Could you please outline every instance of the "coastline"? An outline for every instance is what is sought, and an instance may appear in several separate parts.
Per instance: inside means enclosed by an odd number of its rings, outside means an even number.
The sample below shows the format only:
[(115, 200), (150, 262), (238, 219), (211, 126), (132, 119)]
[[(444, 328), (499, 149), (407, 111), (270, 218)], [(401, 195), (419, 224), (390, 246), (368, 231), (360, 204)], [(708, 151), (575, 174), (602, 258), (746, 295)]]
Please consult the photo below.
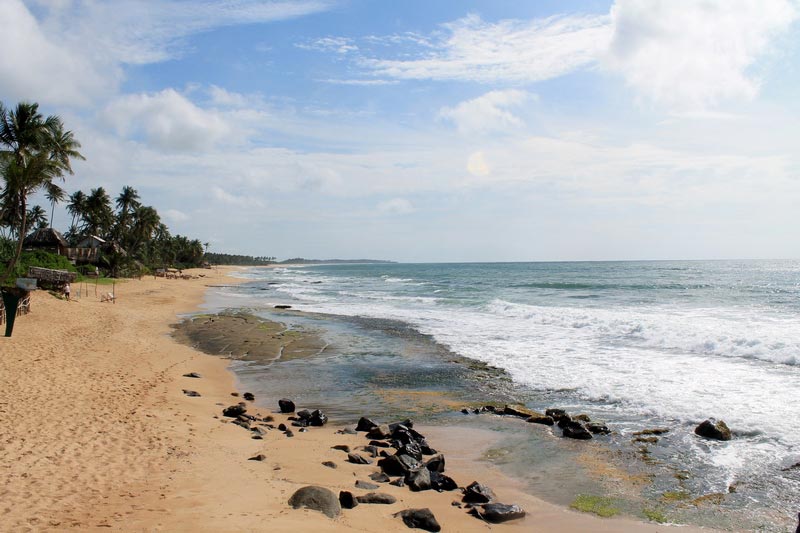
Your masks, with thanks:
[[(407, 508), (430, 507), (445, 530), (476, 531), (498, 528), (511, 531), (667, 531), (669, 526), (616, 518), (604, 519), (558, 507), (525, 494), (520, 485), (479, 460), (475, 447), (444, 447), (449, 474), (462, 486), (476, 479), (492, 487), (501, 502), (520, 504), (529, 515), (523, 520), (490, 527), (449, 504), (460, 497), (458, 493), (413, 492), (383, 484), (379, 490), (398, 497), (394, 505), (361, 505), (333, 520), (310, 510), (291, 510), (286, 501), (296, 489), (311, 483), (334, 490), (352, 490), (355, 479), (366, 480), (375, 467), (346, 463), (346, 455), (330, 446), (347, 443), (352, 448), (366, 444), (363, 435), (338, 435), (335, 427), (314, 428), (291, 439), (276, 431), (268, 431), (261, 440), (253, 440), (240, 427), (220, 421), (222, 408), (240, 401), (230, 395), (238, 385), (226, 359), (205, 354), (178, 343), (167, 334), (181, 314), (195, 311), (205, 298), (206, 285), (222, 281), (229, 284), (247, 281), (227, 276), (234, 268), (194, 271), (207, 277), (193, 280), (146, 279), (118, 284), (116, 304), (101, 303), (94, 297), (67, 303), (40, 291), (35, 294), (32, 313), (17, 322), (12, 339), (1, 339), (0, 384), (9, 395), (0, 412), (6, 482), (3, 488), (2, 522), (14, 530), (235, 531), (247, 530), (408, 531), (394, 513)], [(276, 425), (286, 417), (275, 413), (275, 399), (257, 397), (251, 411), (274, 416)], [(435, 447), (441, 447), (440, 428), (422, 428)], [(181, 389), (197, 390), (201, 397), (187, 397)], [(247, 461), (259, 452), (267, 456), (265, 461)], [(334, 470), (320, 464), (329, 459), (339, 466)], [(202, 379), (183, 378), (187, 372), (198, 372)], [(682, 526), (681, 531), (701, 531), (696, 528)], [(479, 446), (479, 438), (468, 441)]]

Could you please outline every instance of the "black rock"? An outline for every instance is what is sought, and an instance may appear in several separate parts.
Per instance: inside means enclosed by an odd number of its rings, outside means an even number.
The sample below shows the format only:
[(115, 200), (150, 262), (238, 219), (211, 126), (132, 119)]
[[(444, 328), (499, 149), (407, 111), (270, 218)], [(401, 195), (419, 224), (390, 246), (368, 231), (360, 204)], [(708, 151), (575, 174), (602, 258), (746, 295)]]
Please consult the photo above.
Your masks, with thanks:
[(415, 442), (409, 442), (409, 443), (401, 445), (395, 455), (408, 455), (415, 458), (416, 460), (421, 461), (422, 459), (422, 452), (420, 446)]
[(327, 423), (328, 417), (323, 413), (319, 410), (314, 410), (311, 415), (308, 421), (308, 425), (313, 426), (322, 426)]
[(363, 432), (368, 431), (377, 426), (377, 424), (371, 420), (365, 417), (361, 417), (358, 422), (356, 427), (356, 431), (361, 431)]
[(246, 420), (238, 419), (233, 420), (233, 424), (243, 427), (246, 429), (250, 429), (250, 422)]
[(311, 411), (310, 411), (306, 409), (296, 412), (296, 420), (309, 420), (311, 417)]
[(321, 463), (321, 464), (327, 467), (334, 469), (338, 468), (337, 464), (331, 461), (325, 461)]
[(372, 483), (367, 482), (359, 480), (358, 479), (355, 483), (355, 487), (360, 489), (369, 490), (373, 490), (379, 488), (379, 486)]
[(262, 461), (266, 460), (267, 457), (266, 456), (262, 454), (258, 454), (258, 455), (248, 458), (248, 460), (255, 461)]
[(192, 390), (182, 389), (182, 391), (186, 396), (193, 397), (198, 397), (202, 396), (197, 392)]
[(441, 492), (442, 491), (449, 491), (456, 490), (458, 487), (457, 483), (450, 477), (435, 471), (430, 471), (431, 483), (431, 489)]
[(365, 504), (392, 504), (396, 503), (397, 499), (393, 496), (388, 494), (382, 493), (376, 493), (372, 492), (365, 495), (357, 496), (356, 499), (358, 503)]
[(234, 397), (239, 397), (239, 393), (237, 392), (231, 392), (230, 395)]
[(342, 508), (349, 509), (355, 508), (358, 504), (356, 499), (352, 493), (348, 491), (340, 491), (339, 496), (339, 502)]
[(549, 416), (545, 415), (544, 416), (534, 415), (525, 420), (530, 423), (544, 424), (543, 425), (553, 426), (555, 422), (553, 418)]
[(420, 464), (417, 460), (412, 457), (405, 455), (394, 455), (382, 459), (378, 461), (378, 465), (382, 470), (385, 473), (390, 476), (406, 476), (411, 470), (415, 470), (419, 468)]
[(341, 444), (343, 445), (335, 445), (331, 447), (333, 449), (343, 451), (348, 454), (351, 450), (350, 446), (345, 444)]
[(341, 507), (338, 499), (334, 493), (328, 489), (316, 486), (306, 486), (296, 491), (290, 498), (288, 503), (295, 509), (303, 507), (319, 511), (331, 518), (338, 516), (341, 512)]
[(295, 405), (293, 401), (288, 399), (282, 399), (278, 401), (279, 407), (281, 413), (291, 413), (295, 411)]
[(286, 437), (293, 437), (294, 435), (294, 434), (291, 430), (287, 429), (284, 433)]
[(498, 503), (489, 503), (481, 506), (480, 512), (477, 507), (473, 508), (473, 512), (486, 521), (492, 523), (501, 523), (522, 518), (527, 514), (517, 505), (509, 505)]
[(245, 406), (241, 404), (230, 406), (224, 409), (222, 413), (224, 416), (234, 418), (238, 417), (240, 415), (244, 414), (247, 410)]
[(389, 424), (390, 431), (394, 432), (398, 427), (403, 426), (403, 428), (408, 429), (412, 429), (414, 424), (410, 419), (406, 419), (406, 420), (399, 422)]
[(360, 455), (355, 453), (348, 453), (348, 461), (354, 464), (358, 464), (367, 465), (372, 464), (371, 460), (367, 459)]
[(420, 529), (436, 533), (437, 532), (441, 531), (441, 527), (435, 518), (431, 510), (427, 508), (421, 509), (408, 509), (395, 514), (394, 516), (399, 516), (403, 521), (407, 527)]
[(291, 305), (279, 304), (274, 306), (275, 309), (283, 309), (283, 310), (287, 309), (291, 309), (292, 306)]
[(375, 446), (385, 448), (391, 447), (391, 444), (385, 441), (379, 440), (371, 440), (368, 445)]
[(486, 405), (481, 408), (481, 412), (489, 412), (493, 413), (496, 412), (496, 407), (492, 405)]
[(287, 430), (287, 426), (283, 423), (281, 423), (278, 425), (278, 429), (281, 431), (285, 431)]
[(254, 401), (255, 398), (253, 394), (248, 392), (246, 392), (243, 394), (243, 398), (248, 401)]
[(502, 411), (502, 415), (512, 416), (527, 419), (535, 415), (541, 415), (541, 413), (534, 412), (527, 409), (523, 407), (516, 406), (505, 405)]
[(594, 434), (610, 434), (611, 430), (604, 424), (596, 422), (591, 422), (585, 425), (587, 430)]
[(562, 429), (562, 433), (564, 437), (581, 440), (588, 440), (592, 438), (592, 435), (581, 422), (571, 421), (566, 423)]
[(391, 483), (388, 484), (393, 485), (399, 487), (405, 487), (405, 481), (403, 477), (401, 477), (389, 482)]
[(726, 441), (731, 440), (732, 436), (731, 431), (725, 423), (724, 421), (710, 418), (698, 425), (695, 429), (695, 434), (707, 438), (717, 440)]
[(466, 408), (462, 408), (461, 411), (461, 413), (466, 414), (470, 414), (470, 411)]
[(370, 429), (367, 433), (366, 437), (372, 439), (385, 439), (391, 436), (392, 433), (387, 424), (381, 424)]
[[(563, 429), (565, 427), (569, 424), (573, 422), (573, 421), (569, 415), (564, 415), (555, 422), (558, 427)], [(575, 423), (581, 423), (579, 422), (575, 421), (577, 422)]]
[(390, 481), (390, 479), (385, 473), (381, 472), (375, 472), (369, 476), (371, 480), (381, 483), (385, 483)]
[(405, 478), (406, 483), (412, 491), (423, 491), (432, 489), (431, 478), (431, 472), (425, 468), (421, 468), (418, 470), (409, 472)]
[(496, 498), (494, 493), (490, 488), (475, 481), (469, 485), (464, 490), (464, 495), (462, 499), (463, 503), (488, 503), (492, 501)]
[(552, 409), (546, 409), (545, 414), (546, 416), (550, 416), (552, 418), (556, 421), (558, 421), (565, 417), (569, 417), (565, 410), (561, 409), (556, 409), (550, 408)]
[(377, 457), (379, 452), (377, 447), (370, 445), (366, 446), (365, 445), (362, 449), (368, 453), (369, 453), (372, 458)]
[(203, 377), (199, 374), (195, 372), (189, 372), (191, 373), (183, 374), (183, 377), (194, 378), (199, 378)]
[(433, 457), (425, 463), (426, 468), (430, 471), (441, 473), (445, 471), (445, 459), (443, 455), (440, 454)]

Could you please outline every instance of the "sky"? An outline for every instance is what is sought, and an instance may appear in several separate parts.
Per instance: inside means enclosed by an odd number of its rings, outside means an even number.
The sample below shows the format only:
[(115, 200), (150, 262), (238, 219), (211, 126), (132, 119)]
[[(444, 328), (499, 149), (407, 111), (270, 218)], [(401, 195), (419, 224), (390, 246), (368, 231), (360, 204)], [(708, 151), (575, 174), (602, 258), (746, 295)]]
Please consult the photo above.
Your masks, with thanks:
[[(34, 100), (45, 114), (58, 114), (81, 143), (85, 158), (63, 184), (68, 193), (103, 186), (114, 198), (125, 184), (137, 188), (145, 205), (154, 205), (171, 231), (210, 243), (209, 251), (293, 258), (370, 258), (417, 262), (672, 259), (800, 258), (800, 0), (482, 0), (275, 0), (0, 0), (0, 100), (7, 106)], [(66, 231), (70, 217), (58, 206), (53, 226)]]

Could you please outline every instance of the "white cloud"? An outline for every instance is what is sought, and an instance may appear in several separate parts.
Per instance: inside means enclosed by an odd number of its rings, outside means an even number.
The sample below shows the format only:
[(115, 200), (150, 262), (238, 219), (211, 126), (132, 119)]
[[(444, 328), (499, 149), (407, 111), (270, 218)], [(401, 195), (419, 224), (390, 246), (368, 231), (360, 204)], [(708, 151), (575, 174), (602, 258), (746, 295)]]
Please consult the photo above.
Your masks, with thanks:
[(189, 215), (179, 210), (173, 209), (168, 209), (162, 213), (164, 217), (171, 222), (182, 222), (186, 221), (190, 219)]
[(231, 193), (216, 185), (215, 185), (210, 188), (212, 198), (224, 204), (240, 207), (252, 208), (253, 207), (262, 207), (263, 203), (259, 198), (255, 197), (251, 194), (243, 194), (239, 195)]
[(382, 202), (377, 205), (378, 212), (382, 214), (395, 215), (403, 215), (412, 213), (416, 210), (411, 202), (404, 198), (394, 198)]
[(650, 100), (677, 110), (705, 109), (725, 100), (751, 100), (758, 92), (760, 80), (750, 69), (760, 57), (769, 52), (773, 40), (785, 32), (798, 15), (795, 3), (790, 0), (707, 0), (700, 2), (683, 2), (671, 0), (617, 0), (611, 11), (614, 33), (605, 62), (606, 66), (621, 73), (628, 85)]
[(490, 83), (497, 82), (532, 82), (553, 78), (590, 64), (606, 49), (610, 33), (607, 16), (565, 16), (527, 21), (505, 20), (494, 23), (485, 22), (476, 15), (471, 15), (442, 26), (442, 31), (426, 40), (422, 56), (412, 59), (362, 59), (362, 65), (378, 76), (403, 79), (462, 80)]
[(233, 130), (219, 113), (202, 109), (171, 88), (154, 94), (139, 94), (123, 96), (109, 104), (103, 112), (104, 119), (114, 125), (119, 134), (126, 135), (142, 136), (149, 145), (160, 150), (173, 151), (191, 151), (208, 147), (219, 141), (229, 138)]
[[(0, 33), (0, 82), (0, 95), (10, 100), (31, 100), (59, 104), (88, 104), (95, 95), (109, 90), (116, 85), (121, 75), (118, 69), (105, 63), (92, 61), (90, 57), (74, 52), (60, 43), (51, 39), (20, 0), (3, 0), (0, 4), (0, 19), (2, 26)], [(105, 67), (101, 73), (99, 66)]]
[(3, 23), (0, 40), (0, 92), (5, 98), (34, 100), (46, 104), (86, 106), (115, 93), (123, 79), (123, 68), (127, 65), (138, 65), (163, 61), (181, 55), (185, 37), (218, 27), (240, 24), (269, 22), (302, 16), (327, 9), (331, 3), (325, 0), (274, 1), (236, 0), (231, 2), (199, 1), (116, 0), (112, 2), (85, 0), (47, 2), (35, 0), (37, 19), (22, 0), (1, 0), (0, 5), (0, 19)]
[(477, 98), (459, 103), (455, 108), (445, 107), (440, 112), (440, 117), (444, 118), (453, 122), (461, 133), (468, 134), (521, 128), (524, 124), (522, 120), (509, 111), (509, 108), (518, 107), (531, 97), (529, 93), (519, 90), (491, 91)]
[(395, 85), (399, 82), (396, 80), (370, 79), (320, 79), (315, 81), (337, 85), (367, 86)]
[(324, 37), (308, 42), (295, 44), (296, 47), (307, 50), (313, 50), (327, 52), (333, 52), (344, 55), (353, 52), (358, 51), (358, 46), (355, 45), (352, 39), (341, 37)]

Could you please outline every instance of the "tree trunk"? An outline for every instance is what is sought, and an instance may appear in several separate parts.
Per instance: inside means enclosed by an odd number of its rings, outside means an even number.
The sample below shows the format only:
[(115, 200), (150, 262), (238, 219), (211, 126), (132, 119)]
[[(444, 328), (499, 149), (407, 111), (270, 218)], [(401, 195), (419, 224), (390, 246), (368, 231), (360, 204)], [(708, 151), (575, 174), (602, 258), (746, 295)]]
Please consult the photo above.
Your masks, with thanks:
[(12, 273), (21, 255), (25, 234), (25, 229), (27, 221), (27, 207), (26, 198), (23, 196), (21, 200), (21, 206), (22, 218), (15, 255), (10, 262), (2, 278), (0, 278), (0, 282), (4, 282)]

